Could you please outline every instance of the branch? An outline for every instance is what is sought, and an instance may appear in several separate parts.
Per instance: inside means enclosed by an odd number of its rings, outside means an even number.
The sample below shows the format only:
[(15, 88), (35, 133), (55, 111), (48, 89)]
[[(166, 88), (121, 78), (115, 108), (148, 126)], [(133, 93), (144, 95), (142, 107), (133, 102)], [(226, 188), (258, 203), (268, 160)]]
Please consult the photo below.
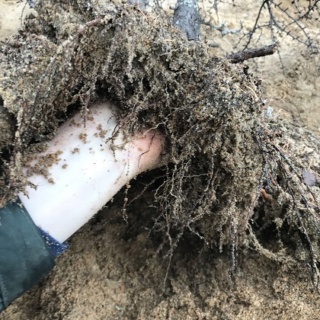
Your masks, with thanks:
[(240, 28), (238, 29), (230, 29), (226, 26), (226, 22), (224, 20), (219, 27), (210, 22), (205, 21), (201, 21), (201, 23), (210, 27), (211, 28), (216, 30), (220, 32), (222, 36), (224, 36), (230, 34), (238, 34), (242, 31), (243, 27), (242, 21), (240, 21)]
[(227, 58), (231, 60), (231, 63), (239, 63), (249, 59), (270, 55), (271, 55), (275, 52), (277, 47), (277, 43), (274, 43), (274, 44), (262, 47), (263, 48), (254, 49), (250, 49), (242, 51), (235, 53), (229, 54), (228, 53)]
[(173, 24), (179, 28), (187, 34), (188, 40), (193, 40), (198, 41), (200, 37), (200, 18), (198, 5), (197, 0), (178, 0), (174, 13)]

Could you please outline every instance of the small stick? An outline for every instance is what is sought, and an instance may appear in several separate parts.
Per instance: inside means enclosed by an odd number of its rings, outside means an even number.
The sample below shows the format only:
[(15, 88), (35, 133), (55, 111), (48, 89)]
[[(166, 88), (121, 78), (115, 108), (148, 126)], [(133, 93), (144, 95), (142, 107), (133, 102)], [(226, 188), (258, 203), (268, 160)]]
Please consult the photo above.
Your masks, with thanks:
[(174, 11), (173, 24), (185, 32), (189, 40), (199, 41), (200, 35), (200, 18), (198, 4), (197, 0), (178, 0), (176, 7)]
[(276, 51), (277, 47), (277, 43), (274, 43), (274, 44), (255, 49), (250, 49), (230, 54), (227, 55), (227, 58), (231, 60), (231, 63), (239, 63), (249, 59), (271, 55)]

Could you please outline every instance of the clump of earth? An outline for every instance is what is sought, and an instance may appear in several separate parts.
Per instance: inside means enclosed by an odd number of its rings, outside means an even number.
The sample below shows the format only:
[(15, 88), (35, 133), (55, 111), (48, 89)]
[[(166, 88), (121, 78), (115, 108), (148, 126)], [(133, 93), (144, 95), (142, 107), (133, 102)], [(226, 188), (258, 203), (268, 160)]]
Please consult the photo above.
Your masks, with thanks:
[[(131, 183), (131, 188), (123, 191), (129, 199), (129, 205), (124, 206), (124, 193), (120, 194), (70, 240), (70, 250), (58, 259), (56, 268), (42, 283), (11, 306), (1, 317), (12, 319), (171, 319), (230, 319), (265, 318), (316, 319), (318, 312), (318, 255), (319, 143), (316, 135), (303, 127), (302, 123), (293, 124), (270, 113), (270, 105), (295, 113), (277, 95), (288, 88), (283, 85), (275, 95), (268, 90), (269, 83), (279, 84), (284, 75), (279, 68), (279, 77), (262, 82), (241, 65), (232, 65), (206, 44), (189, 43), (180, 30), (173, 28), (167, 16), (149, 14), (117, 2), (104, 3), (79, 0), (70, 4), (60, 1), (40, 1), (37, 8), (38, 15), (30, 18), (20, 35), (6, 42), (1, 49), (1, 67), (3, 74), (0, 86), (3, 113), (1, 130), (8, 135), (0, 144), (3, 151), (1, 196), (4, 204), (28, 183), (21, 173), (24, 158), (55, 134), (59, 125), (76, 110), (82, 110), (94, 101), (108, 99), (117, 105), (120, 127), (128, 136), (144, 128), (156, 128), (168, 138), (165, 153), (167, 165), (155, 171), (144, 174)], [(295, 79), (298, 69), (290, 73)]]

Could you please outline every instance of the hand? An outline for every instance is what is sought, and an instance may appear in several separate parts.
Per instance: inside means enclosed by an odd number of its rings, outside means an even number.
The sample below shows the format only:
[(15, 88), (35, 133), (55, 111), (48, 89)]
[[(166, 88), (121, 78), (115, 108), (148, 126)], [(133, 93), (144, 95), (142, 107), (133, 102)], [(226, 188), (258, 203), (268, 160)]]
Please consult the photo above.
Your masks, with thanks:
[(122, 134), (117, 134), (114, 140), (109, 140), (113, 133), (117, 123), (112, 111), (112, 105), (108, 103), (103, 103), (92, 106), (88, 115), (85, 128), (83, 119), (79, 113), (60, 127), (58, 134), (49, 143), (48, 149), (37, 157), (30, 165), (35, 166), (41, 166), (46, 162), (48, 166), (49, 176), (34, 174), (29, 179), (37, 188), (26, 187), (26, 193), (20, 193), (19, 197), (36, 225), (62, 243), (81, 227), (99, 210), (126, 184), (139, 173), (156, 167), (160, 162), (160, 158), (163, 147), (163, 139), (158, 132), (152, 131), (136, 136), (129, 141), (125, 141)]

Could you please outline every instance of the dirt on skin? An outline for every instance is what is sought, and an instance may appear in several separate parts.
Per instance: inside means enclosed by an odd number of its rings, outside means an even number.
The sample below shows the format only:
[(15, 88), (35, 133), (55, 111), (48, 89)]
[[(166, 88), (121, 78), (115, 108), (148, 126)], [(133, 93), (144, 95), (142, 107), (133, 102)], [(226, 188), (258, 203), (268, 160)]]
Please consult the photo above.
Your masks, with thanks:
[[(128, 222), (124, 222), (122, 210), (124, 196), (120, 193), (111, 205), (105, 208), (76, 235), (70, 241), (70, 250), (58, 259), (56, 268), (39, 286), (18, 300), (1, 315), (0, 319), (225, 319), (319, 319), (319, 297), (312, 282), (312, 261), (304, 247), (306, 242), (297, 231), (291, 228), (291, 237), (285, 236), (288, 227), (282, 224), (290, 224), (290, 217), (283, 221), (278, 214), (279, 199), (288, 204), (287, 195), (276, 188), (269, 186), (277, 198), (277, 203), (264, 199), (260, 199), (260, 207), (255, 212), (254, 222), (251, 226), (257, 238), (249, 238), (241, 250), (235, 252), (229, 247), (220, 252), (218, 247), (206, 248), (200, 238), (189, 233), (183, 235), (171, 259), (170, 267), (167, 271), (168, 259), (163, 252), (158, 252), (163, 240), (159, 233), (150, 232), (158, 215), (157, 211), (154, 207), (153, 194), (158, 185), (154, 185), (151, 189), (127, 208)], [(316, 137), (297, 125), (283, 125), (277, 121), (272, 120), (270, 125), (274, 132), (281, 132), (280, 146), (287, 156), (295, 155), (298, 163), (307, 169), (319, 172), (319, 145)], [(132, 183), (130, 199), (134, 198), (152, 180), (154, 175), (162, 175), (163, 171), (147, 174)], [(294, 264), (290, 257), (300, 258), (301, 264)], [(287, 173), (293, 168), (287, 164), (282, 168)], [(277, 261), (277, 252), (288, 261)], [(291, 85), (291, 96), (299, 95), (299, 90), (293, 90)], [(275, 96), (267, 90), (268, 86), (264, 82), (263, 86), (271, 98)], [(318, 185), (310, 187), (318, 195)], [(276, 80), (281, 83), (281, 70)], [(279, 91), (288, 89), (274, 86)], [(233, 254), (237, 254), (237, 260), (233, 259)], [(306, 75), (302, 75), (302, 79), (308, 79)], [(268, 80), (274, 84), (275, 78)], [(263, 243), (263, 248), (259, 247), (259, 243)], [(273, 100), (280, 104), (281, 100)]]

